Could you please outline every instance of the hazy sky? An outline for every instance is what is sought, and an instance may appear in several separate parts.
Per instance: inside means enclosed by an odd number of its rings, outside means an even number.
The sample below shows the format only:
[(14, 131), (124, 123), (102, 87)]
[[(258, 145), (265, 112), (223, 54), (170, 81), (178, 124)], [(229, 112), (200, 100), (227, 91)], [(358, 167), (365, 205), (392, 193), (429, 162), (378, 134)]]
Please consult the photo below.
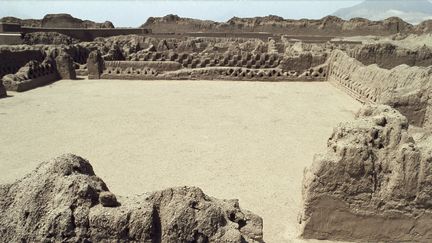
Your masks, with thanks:
[(234, 16), (241, 17), (246, 17), (265, 16), (271, 14), (293, 19), (306, 18), (313, 18), (317, 19), (331, 14), (340, 8), (352, 6), (361, 2), (361, 0), (293, 0), (267, 1), (263, 0), (259, 1), (247, 0), (203, 1), (177, 1), (167, 0), (151, 1), (137, 0), (133, 1), (129, 0), (87, 1), (83, 0), (63, 1), (59, 0), (55, 1), (40, 1), (0, 0), (0, 17), (9, 16), (13, 16), (23, 18), (41, 18), (48, 13), (69, 13), (76, 17), (83, 19), (87, 19), (99, 22), (109, 20), (119, 27), (126, 26), (135, 27), (142, 24), (151, 16), (163, 16), (169, 14), (176, 14), (182, 17), (187, 17), (220, 21), (225, 21)]

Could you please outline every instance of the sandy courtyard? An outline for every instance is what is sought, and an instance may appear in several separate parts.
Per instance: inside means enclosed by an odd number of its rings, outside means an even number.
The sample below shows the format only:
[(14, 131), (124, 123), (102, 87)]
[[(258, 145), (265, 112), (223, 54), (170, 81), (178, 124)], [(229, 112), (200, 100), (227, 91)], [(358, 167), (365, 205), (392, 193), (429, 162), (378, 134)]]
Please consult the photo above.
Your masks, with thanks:
[(301, 199), (301, 186), (303, 169), (312, 162), (313, 154), (323, 150), (334, 126), (340, 122), (353, 119), (353, 113), (361, 106), (356, 101), (327, 83), (292, 83), (175, 81), (64, 80), (48, 86), (22, 93), (9, 93), (12, 97), (0, 100), (0, 183), (12, 182), (34, 169), (38, 163), (64, 153), (74, 153), (89, 160), (97, 173), (115, 194), (124, 195), (162, 189), (173, 186), (188, 185), (201, 187), (207, 194), (220, 198), (239, 198), (241, 206), (263, 217), (266, 242), (289, 242), (297, 237), (297, 220)]

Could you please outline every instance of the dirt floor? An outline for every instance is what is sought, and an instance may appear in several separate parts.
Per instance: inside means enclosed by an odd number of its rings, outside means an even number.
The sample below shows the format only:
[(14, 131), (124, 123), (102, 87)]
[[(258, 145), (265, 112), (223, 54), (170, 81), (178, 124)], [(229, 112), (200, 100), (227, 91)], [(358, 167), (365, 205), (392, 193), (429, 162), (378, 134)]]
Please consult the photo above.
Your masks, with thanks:
[(353, 114), (361, 105), (329, 83), (300, 83), (177, 81), (65, 80), (50, 85), (23, 93), (10, 92), (11, 97), (0, 100), (0, 183), (11, 182), (34, 169), (38, 163), (64, 153), (73, 153), (88, 159), (94, 167), (96, 173), (103, 178), (113, 192), (120, 195), (125, 195), (157, 190), (172, 186), (189, 185), (201, 187), (207, 194), (220, 198), (239, 198), (241, 206), (263, 216), (265, 226), (264, 233), (267, 242), (288, 242), (297, 241), (297, 220), (301, 199), (301, 188), (303, 169), (310, 164), (315, 153), (323, 150), (334, 126), (340, 122), (353, 119)]

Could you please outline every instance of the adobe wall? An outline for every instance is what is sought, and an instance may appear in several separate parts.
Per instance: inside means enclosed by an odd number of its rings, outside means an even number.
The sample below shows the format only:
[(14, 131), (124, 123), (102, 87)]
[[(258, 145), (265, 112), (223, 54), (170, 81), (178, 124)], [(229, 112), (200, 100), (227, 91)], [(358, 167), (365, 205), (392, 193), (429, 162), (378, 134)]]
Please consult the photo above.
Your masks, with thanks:
[(206, 56), (202, 56), (195, 53), (153, 52), (142, 52), (135, 56), (136, 61), (105, 61), (100, 58), (96, 58), (96, 53), (93, 57), (88, 59), (87, 67), (100, 67), (89, 71), (89, 77), (98, 77), (108, 79), (141, 79), (145, 80), (152, 79), (177, 79), (230, 80), (273, 81), (325, 81), (327, 74), (327, 68), (326, 64), (311, 66), (311, 60), (297, 60), (304, 61), (308, 64), (300, 69), (295, 69), (298, 67), (288, 65), (284, 60), (286, 59), (283, 55), (275, 54), (245, 54), (241, 55), (233, 54), (222, 54)]
[(3, 84), (8, 91), (14, 91), (21, 92), (36, 88), (41, 86), (46, 85), (60, 79), (57, 69), (54, 63), (47, 61), (41, 62), (35, 61), (31, 61), (25, 65), (18, 70), (15, 74), (11, 74), (5, 75), (2, 79)]
[(430, 75), (432, 71), (432, 67), (410, 67), (406, 65), (401, 65), (389, 70), (380, 68), (376, 65), (366, 66), (356, 59), (349, 57), (346, 53), (339, 50), (334, 50), (328, 61), (329, 72), (328, 81), (333, 84), (342, 89), (355, 98), (364, 103), (370, 103), (387, 104), (395, 108), (408, 118), (411, 124), (418, 126), (431, 127), (432, 111), (430, 102), (430, 86), (432, 79)]
[(21, 34), (10, 34), (0, 33), (0, 45), (18, 45), (23, 43), (23, 40)]
[(14, 51), (4, 50), (0, 50), (0, 78), (7, 74), (15, 73), (23, 66), (27, 63), (32, 60), (36, 60), (42, 62), (45, 57), (44, 52), (39, 50), (20, 50)]
[(6, 23), (0, 22), (0, 33), (7, 32), (14, 32), (18, 33), (21, 32), (21, 25), (19, 24), (10, 23)]
[(426, 47), (422, 47), (414, 50), (408, 49), (401, 47), (388, 43), (384, 43), (382, 44), (370, 44), (358, 46), (352, 49), (348, 50), (349, 55), (355, 58), (361, 62), (366, 65), (375, 64), (383, 68), (390, 69), (402, 64), (405, 64), (411, 66), (418, 66), (427, 67), (432, 65), (432, 49)]
[(301, 237), (308, 239), (330, 240), (360, 242), (432, 242), (432, 214), (431, 201), (432, 197), (431, 138), (428, 133), (424, 133), (422, 138), (414, 137), (409, 128), (408, 119), (390, 106), (380, 105), (378, 106), (365, 106), (360, 109), (354, 121), (344, 122), (335, 127), (331, 136), (327, 141), (327, 149), (321, 154), (315, 154), (312, 165), (304, 170), (302, 193), (303, 197), (303, 207), (299, 220), (301, 228)]
[(232, 18), (226, 22), (219, 22), (187, 18), (182, 18), (175, 15), (169, 15), (162, 17), (150, 17), (142, 27), (152, 29), (154, 33), (163, 33), (172, 32), (177, 33), (200, 32), (219, 32), (232, 33), (255, 32), (263, 32), (275, 34), (297, 35), (318, 36), (347, 36), (370, 35), (392, 35), (398, 33), (414, 32), (415, 27), (398, 18), (390, 18), (380, 21), (372, 21), (360, 18), (349, 20), (345, 20), (332, 16), (328, 16), (321, 19), (314, 20), (304, 19), (296, 20), (286, 19), (276, 16), (272, 16), (249, 18)]

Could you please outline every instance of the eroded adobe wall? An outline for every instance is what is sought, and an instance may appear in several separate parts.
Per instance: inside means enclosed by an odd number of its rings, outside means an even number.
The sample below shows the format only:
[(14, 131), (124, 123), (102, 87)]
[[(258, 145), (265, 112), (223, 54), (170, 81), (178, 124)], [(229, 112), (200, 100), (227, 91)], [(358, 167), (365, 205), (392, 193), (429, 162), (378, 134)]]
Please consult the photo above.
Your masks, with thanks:
[(29, 61), (34, 60), (39, 61), (43, 61), (46, 56), (50, 56), (55, 59), (60, 52), (66, 52), (73, 58), (74, 62), (81, 64), (85, 64), (89, 54), (92, 48), (80, 43), (80, 44), (63, 45), (49, 44), (38, 44), (30, 45), (26, 44), (10, 46), (5, 45), (0, 47), (0, 65), (13, 64), (20, 65), (18, 68), (24, 65)]
[(411, 124), (418, 126), (430, 127), (431, 121), (430, 88), (432, 67), (410, 67), (406, 65), (401, 65), (389, 70), (380, 68), (376, 65), (365, 66), (359, 61), (350, 57), (344, 52), (335, 49), (332, 53), (328, 61), (329, 71), (328, 81), (341, 88), (349, 94), (363, 103), (372, 103), (387, 104), (399, 110), (403, 115), (407, 116)]
[[(99, 67), (89, 71), (89, 76), (103, 78), (128, 79), (198, 79), (211, 80), (215, 79), (226, 80), (286, 81), (325, 81), (327, 73), (327, 68), (326, 64), (310, 67), (311, 59), (304, 60), (310, 64), (301, 69), (292, 69), (296, 67), (286, 64), (284, 55), (274, 54), (254, 54), (246, 53), (241, 55), (225, 53), (226, 54), (201, 55), (194, 53), (152, 52), (138, 52), (133, 58), (140, 61), (105, 61), (100, 58), (89, 59), (87, 67)], [(100, 60), (98, 65), (96, 59)], [(285, 62), (285, 66), (280, 64)]]
[(0, 82), (0, 98), (3, 98), (7, 96), (7, 92), (5, 87), (4, 86), (2, 82)]
[(261, 217), (240, 207), (238, 200), (223, 200), (214, 198), (207, 195), (200, 189), (195, 187), (180, 187), (170, 188), (160, 191), (133, 196), (123, 197), (116, 197), (108, 188), (104, 181), (95, 174), (90, 163), (82, 158), (71, 154), (67, 154), (41, 164), (31, 173), (19, 180), (11, 184), (0, 185), (0, 195), (2, 200), (0, 204), (0, 242), (166, 242), (242, 242), (259, 243), (263, 242), (263, 222)]
[(60, 53), (64, 52), (66, 53), (72, 57), (73, 61), (79, 64), (85, 64), (87, 61), (88, 56), (91, 50), (91, 49), (84, 46), (80, 44), (75, 44), (73, 45), (38, 45), (37, 47), (44, 51), (48, 56), (49, 54), (52, 58), (56, 58)]
[(380, 67), (384, 68), (389, 69), (393, 68), (399, 65), (405, 64), (411, 66), (420, 66), (427, 67), (432, 65), (432, 51), (429, 47), (424, 47), (418, 48), (414, 50), (408, 49), (394, 45), (389, 43), (383, 44), (370, 44), (358, 46), (354, 48), (348, 50), (349, 55), (355, 58), (361, 62), (366, 65), (376, 64)]
[(415, 141), (409, 131), (408, 119), (395, 110), (388, 106), (365, 106), (358, 113), (355, 121), (343, 123), (336, 127), (328, 142), (327, 151), (322, 154), (317, 154), (312, 165), (305, 170), (303, 185), (303, 208), (301, 216), (301, 237), (306, 238), (363, 242), (430, 242), (432, 238), (432, 181), (430, 135)]
[(2, 79), (3, 84), (8, 91), (14, 91), (21, 92), (36, 88), (41, 86), (46, 85), (60, 79), (59, 73), (58, 73), (55, 62), (47, 60), (42, 61), (44, 62), (32, 61), (29, 62), (18, 70), (15, 74), (11, 74), (5, 75)]
[(166, 60), (178, 62), (185, 68), (200, 68), (221, 66), (230, 67), (240, 67), (260, 69), (261, 68), (275, 68), (279, 65), (283, 58), (283, 55), (265, 53), (257, 54), (243, 53), (245, 54), (229, 54), (231, 53), (200, 55), (197, 53), (186, 53), (158, 52), (140, 52), (135, 56), (138, 60), (149, 61), (166, 61)]
[(37, 50), (19, 50), (13, 51), (6, 49), (2, 49), (0, 52), (0, 78), (7, 74), (15, 73), (23, 66), (27, 63), (32, 60), (43, 61), (45, 56), (44, 52)]

